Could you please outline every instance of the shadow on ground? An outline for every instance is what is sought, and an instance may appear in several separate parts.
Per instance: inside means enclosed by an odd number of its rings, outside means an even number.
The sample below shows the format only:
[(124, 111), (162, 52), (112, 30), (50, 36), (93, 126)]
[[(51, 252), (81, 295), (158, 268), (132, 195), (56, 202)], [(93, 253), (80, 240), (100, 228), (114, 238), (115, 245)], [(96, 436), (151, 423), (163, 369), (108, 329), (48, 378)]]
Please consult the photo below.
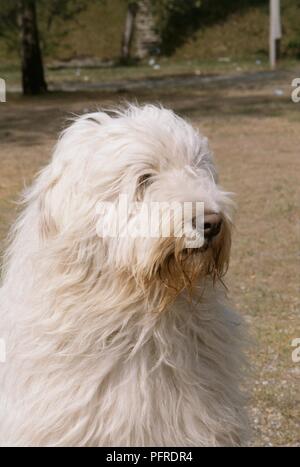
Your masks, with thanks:
[(261, 118), (287, 115), (289, 119), (297, 118), (299, 111), (297, 106), (291, 102), (291, 81), (295, 75), (289, 72), (264, 72), (260, 73), (237, 76), (208, 76), (202, 77), (188, 76), (173, 78), (167, 77), (156, 79), (137, 81), (134, 86), (126, 81), (118, 84), (113, 83), (110, 88), (103, 88), (103, 84), (95, 84), (88, 90), (77, 92), (52, 92), (46, 96), (35, 98), (25, 98), (12, 93), (8, 97), (8, 102), (1, 107), (0, 122), (0, 141), (7, 143), (18, 143), (24, 145), (31, 145), (38, 144), (45, 137), (54, 137), (66, 124), (68, 119), (77, 114), (128, 101), (149, 102), (160, 102), (172, 108), (181, 114), (196, 118), (208, 117), (219, 118), (241, 117), (245, 116), (257, 119)]

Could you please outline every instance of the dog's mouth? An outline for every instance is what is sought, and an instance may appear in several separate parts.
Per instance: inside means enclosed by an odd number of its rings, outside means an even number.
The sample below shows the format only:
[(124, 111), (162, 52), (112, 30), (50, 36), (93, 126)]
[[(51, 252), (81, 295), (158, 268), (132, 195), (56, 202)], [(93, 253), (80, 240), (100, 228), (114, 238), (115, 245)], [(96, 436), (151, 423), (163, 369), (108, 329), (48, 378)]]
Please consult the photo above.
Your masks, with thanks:
[(169, 243), (169, 252), (159, 264), (155, 274), (159, 281), (163, 286), (161, 289), (165, 295), (162, 304), (162, 308), (169, 303), (180, 293), (185, 289), (192, 295), (196, 290), (197, 286), (201, 280), (205, 281), (209, 277), (213, 282), (220, 281), (223, 283), (222, 278), (227, 269), (229, 249), (229, 239), (219, 242), (216, 238), (206, 238), (201, 246), (187, 247), (184, 237), (176, 245), (176, 242), (173, 249)]
[(188, 248), (188, 247), (182, 249), (181, 253), (185, 256), (195, 254), (201, 253), (205, 253), (208, 249), (212, 247), (212, 240), (210, 239), (204, 239), (204, 240), (203, 244), (199, 247), (192, 247)]
[[(172, 251), (165, 259), (164, 264), (172, 264), (182, 272), (183, 272), (186, 266), (190, 273), (194, 274), (198, 268), (202, 269), (201, 264), (206, 264), (211, 256), (212, 248), (212, 240), (205, 239), (203, 244), (198, 247), (185, 247), (178, 251)], [(202, 256), (203, 260), (200, 259)], [(201, 271), (199, 269), (198, 273)]]

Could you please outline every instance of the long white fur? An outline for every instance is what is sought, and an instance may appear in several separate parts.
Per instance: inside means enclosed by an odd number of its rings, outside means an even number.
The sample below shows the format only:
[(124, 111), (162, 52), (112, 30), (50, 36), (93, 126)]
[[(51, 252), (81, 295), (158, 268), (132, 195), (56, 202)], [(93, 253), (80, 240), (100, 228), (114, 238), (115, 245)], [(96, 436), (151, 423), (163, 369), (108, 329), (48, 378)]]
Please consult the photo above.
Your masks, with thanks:
[[(232, 202), (217, 184), (216, 173), (206, 139), (187, 123), (169, 110), (149, 105), (143, 107), (131, 106), (112, 115), (98, 112), (80, 117), (63, 133), (56, 147), (52, 161), (40, 174), (33, 185), (24, 195), (25, 208), (11, 231), (11, 242), (4, 261), (3, 282), (0, 291), (0, 336), (7, 342), (7, 362), (0, 365), (0, 445), (7, 446), (236, 446), (244, 443), (247, 433), (244, 397), (240, 389), (241, 378), (243, 329), (241, 321), (227, 306), (224, 290), (219, 280), (200, 273), (191, 298), (186, 290), (181, 290), (163, 310), (159, 306), (172, 289), (158, 279), (158, 270), (165, 259), (165, 243), (160, 239), (100, 239), (95, 232), (97, 202), (115, 200), (120, 193), (127, 193), (131, 200), (135, 199), (140, 177), (149, 172), (154, 177), (144, 196), (154, 200), (203, 201), (209, 210), (221, 212), (229, 226)], [(224, 252), (230, 255), (223, 236)], [(199, 253), (198, 262), (206, 255)]]

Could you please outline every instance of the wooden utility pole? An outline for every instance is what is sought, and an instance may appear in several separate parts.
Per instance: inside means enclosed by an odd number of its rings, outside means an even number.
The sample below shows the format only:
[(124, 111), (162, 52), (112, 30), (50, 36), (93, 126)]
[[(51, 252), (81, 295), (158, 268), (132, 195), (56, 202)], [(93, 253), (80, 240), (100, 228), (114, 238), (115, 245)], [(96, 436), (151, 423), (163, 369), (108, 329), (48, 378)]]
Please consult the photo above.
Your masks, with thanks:
[(280, 4), (280, 0), (270, 0), (270, 48), (269, 46), (270, 52), (270, 65), (273, 70), (276, 68), (276, 63), (279, 56), (280, 50), (280, 42), (282, 35), (281, 23)]

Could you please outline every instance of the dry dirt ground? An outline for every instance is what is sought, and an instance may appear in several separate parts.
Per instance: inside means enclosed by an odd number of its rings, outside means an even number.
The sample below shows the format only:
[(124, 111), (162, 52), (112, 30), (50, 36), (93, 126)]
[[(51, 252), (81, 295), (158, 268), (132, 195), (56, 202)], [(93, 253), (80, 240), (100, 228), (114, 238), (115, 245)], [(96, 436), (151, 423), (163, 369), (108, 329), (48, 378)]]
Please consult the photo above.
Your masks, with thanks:
[(0, 106), (0, 240), (4, 240), (9, 223), (15, 218), (17, 193), (30, 182), (33, 176), (49, 159), (58, 131), (66, 126), (66, 117), (101, 106), (114, 105), (125, 99), (143, 102), (161, 102), (192, 120), (210, 139), (224, 187), (236, 193), (238, 212), (233, 241), (232, 261), (227, 281), (233, 301), (248, 323), (253, 342), (250, 354), (252, 366), (250, 411), (253, 434), (251, 445), (274, 446), (300, 446), (300, 364), (292, 361), (292, 340), (300, 336), (299, 289), (299, 229), (300, 161), (299, 156), (300, 134), (300, 105), (290, 100), (291, 79), (300, 75), (299, 69), (291, 73), (254, 80), (228, 80), (185, 87), (182, 83), (162, 88), (149, 87), (145, 90), (118, 92), (53, 94), (43, 98), (24, 99), (18, 96), (8, 95), (8, 102)]

